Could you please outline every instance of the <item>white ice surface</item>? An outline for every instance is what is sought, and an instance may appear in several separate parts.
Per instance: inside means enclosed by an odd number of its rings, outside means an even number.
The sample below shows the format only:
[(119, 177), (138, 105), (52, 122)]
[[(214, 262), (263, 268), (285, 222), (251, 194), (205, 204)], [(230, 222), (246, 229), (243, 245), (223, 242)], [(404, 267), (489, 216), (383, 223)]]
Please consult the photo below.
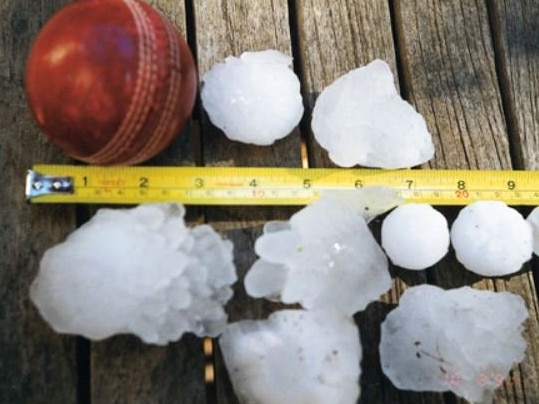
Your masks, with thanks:
[(30, 289), (31, 299), (47, 322), (58, 332), (82, 335), (97, 341), (119, 333), (134, 333), (147, 343), (162, 344), (177, 340), (187, 331), (200, 336), (216, 336), (224, 329), (228, 318), (222, 306), (232, 297), (231, 285), (237, 279), (233, 263), (231, 242), (222, 240), (212, 228), (205, 225), (190, 229), (185, 226), (183, 205), (177, 204), (149, 204), (130, 209), (101, 209), (91, 220), (75, 231), (63, 242), (46, 251), (41, 261), (39, 272)]
[(522, 324), (528, 316), (524, 301), (520, 296), (507, 292), (480, 291), (467, 287), (445, 291), (432, 285), (423, 285), (409, 288), (402, 296), (398, 307), (389, 313), (381, 327), (380, 357), (383, 371), (397, 388), (405, 390), (440, 392), (450, 390), (472, 402), (490, 403), (493, 390), (500, 385), (514, 365), (523, 360), (526, 344), (521, 334)]
[(383, 221), (381, 232), (381, 243), (386, 253), (394, 264), (404, 268), (415, 270), (422, 270), (435, 264), (447, 254), (450, 242), (450, 236), (447, 221), (443, 215), (428, 204), (407, 204), (396, 207)]
[(339, 166), (348, 167), (356, 165), (391, 169), (412, 167), (430, 160), (434, 154), (434, 147), (430, 133), (422, 116), (409, 104), (400, 97), (396, 90), (391, 70), (385, 61), (375, 60), (367, 65), (346, 73), (323, 90), (316, 101), (313, 112), (312, 127), (315, 138), (329, 153), (329, 158)]
[(533, 234), (531, 225), (526, 221), (518, 211), (499, 201), (478, 201), (467, 206), (461, 210), (451, 229), (451, 241), (456, 253), (456, 258), (469, 270), (484, 276), (503, 276), (519, 271), (524, 263), (531, 259), (533, 247)]
[(535, 207), (526, 218), (527, 222), (531, 225), (533, 234), (533, 252), (537, 255), (539, 255), (539, 207)]
[(269, 145), (289, 134), (299, 122), (303, 114), (303, 107), (299, 80), (291, 68), (292, 58), (274, 49), (256, 52), (245, 52), (239, 57), (228, 56), (224, 63), (217, 64), (204, 75), (201, 96), (202, 103), (212, 123), (223, 131), (229, 139), (257, 145)]
[(351, 318), (335, 312), (295, 310), (284, 310), (273, 313), (267, 320), (251, 321), (247, 320), (229, 325), (219, 340), (225, 363), (236, 393), (241, 403), (274, 404), (355, 404), (360, 394), (359, 381), (360, 374), (361, 348), (358, 330)]

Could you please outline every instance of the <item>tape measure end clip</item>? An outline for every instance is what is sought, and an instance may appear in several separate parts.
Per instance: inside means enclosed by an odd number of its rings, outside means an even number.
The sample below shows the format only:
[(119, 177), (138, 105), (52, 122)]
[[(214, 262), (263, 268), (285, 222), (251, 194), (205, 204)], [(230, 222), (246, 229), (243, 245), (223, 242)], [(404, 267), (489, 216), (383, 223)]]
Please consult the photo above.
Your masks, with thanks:
[(29, 170), (27, 171), (25, 192), (26, 200), (29, 201), (37, 197), (54, 194), (74, 194), (74, 181), (73, 177), (65, 176), (50, 176), (41, 174), (33, 170)]

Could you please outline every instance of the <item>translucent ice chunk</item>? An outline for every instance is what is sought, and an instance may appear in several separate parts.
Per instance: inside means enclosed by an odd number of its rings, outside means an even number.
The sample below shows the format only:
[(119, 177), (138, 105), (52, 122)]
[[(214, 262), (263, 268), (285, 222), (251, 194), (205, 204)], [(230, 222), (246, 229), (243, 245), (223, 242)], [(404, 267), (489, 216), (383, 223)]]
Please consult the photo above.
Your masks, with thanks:
[(531, 211), (526, 220), (531, 225), (533, 233), (533, 252), (537, 255), (539, 255), (539, 207), (536, 207)]
[(236, 394), (242, 403), (274, 404), (350, 404), (356, 403), (360, 393), (359, 384), (361, 353), (360, 337), (357, 328), (351, 319), (339, 313), (322, 311), (285, 310), (273, 313), (267, 320), (253, 321), (246, 321), (230, 324), (220, 338), (220, 344), (225, 362)]
[(219, 63), (204, 75), (201, 96), (203, 105), (212, 123), (223, 131), (229, 139), (260, 145), (269, 145), (289, 134), (299, 122), (303, 113), (303, 106), (299, 79), (289, 67), (292, 62), (292, 58), (275, 50), (268, 50), (257, 52), (245, 52), (238, 58), (230, 56), (223, 63)]
[(410, 167), (426, 162), (434, 156), (434, 147), (430, 133), (422, 116), (415, 111), (413, 107), (399, 96), (394, 85), (392, 73), (386, 62), (375, 60), (366, 66), (353, 70), (339, 78), (323, 90), (316, 102), (313, 112), (312, 128), (315, 137), (322, 147), (328, 150), (330, 159), (339, 166), (348, 167), (358, 165), (391, 169)]
[(97, 340), (121, 333), (134, 333), (147, 343), (163, 344), (177, 340), (187, 331), (200, 336), (216, 336), (222, 332), (228, 320), (223, 306), (232, 296), (231, 284), (237, 279), (232, 259), (232, 243), (221, 239), (213, 229), (206, 225), (190, 229), (185, 226), (183, 205), (177, 204), (148, 204), (132, 209), (101, 209), (90, 221), (74, 232), (62, 243), (48, 249), (41, 260), (39, 272), (31, 286), (30, 297), (47, 322), (58, 332), (83, 335)]
[(423, 285), (409, 288), (401, 297), (398, 308), (389, 313), (381, 327), (380, 357), (383, 371), (397, 388), (406, 390), (439, 392), (449, 390), (473, 402), (489, 402), (495, 390), (507, 376), (512, 366), (524, 358), (526, 343), (521, 334), (522, 324), (528, 316), (524, 301), (520, 296), (507, 292), (480, 291), (467, 287), (446, 291), (434, 286)]
[(518, 211), (499, 201), (478, 201), (467, 206), (461, 210), (451, 229), (451, 241), (455, 250), (457, 259), (469, 270), (484, 276), (501, 276), (517, 272), (525, 262), (531, 258), (533, 246), (533, 237), (531, 225), (524, 219)]
[[(285, 227), (280, 231), (273, 226), (271, 232), (263, 234), (255, 243), (255, 250), (260, 258), (246, 275), (245, 286), (248, 294), (258, 297), (279, 298), (285, 303), (299, 303), (306, 308), (334, 307), (348, 314), (364, 309), (367, 305), (389, 289), (391, 285), (387, 259), (380, 247), (376, 242), (359, 210), (346, 203), (323, 197), (300, 211), (291, 217), (289, 229)], [(260, 286), (267, 282), (270, 285), (278, 285), (280, 291), (273, 287), (266, 289)], [(271, 271), (278, 271), (278, 275)]]
[(419, 270), (432, 266), (446, 255), (450, 242), (450, 236), (447, 221), (442, 214), (427, 204), (406, 204), (398, 207), (394, 210), (384, 219), (381, 232), (382, 246), (389, 257), (394, 264), (408, 269)]

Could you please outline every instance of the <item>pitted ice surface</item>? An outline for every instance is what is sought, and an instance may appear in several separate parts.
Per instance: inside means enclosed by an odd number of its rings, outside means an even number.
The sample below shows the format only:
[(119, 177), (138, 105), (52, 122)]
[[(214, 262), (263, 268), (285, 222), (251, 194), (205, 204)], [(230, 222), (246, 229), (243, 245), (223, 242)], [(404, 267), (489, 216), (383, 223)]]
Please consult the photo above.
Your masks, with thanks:
[(241, 403), (276, 404), (352, 404), (357, 402), (360, 394), (359, 379), (362, 354), (358, 329), (351, 318), (337, 312), (328, 311), (285, 310), (275, 312), (266, 320), (246, 320), (228, 325), (219, 341), (222, 353), (235, 391)]
[(428, 204), (414, 204), (410, 203), (396, 207), (383, 221), (381, 232), (382, 246), (390, 259), (394, 264), (404, 268), (415, 270), (422, 270), (435, 264), (447, 254), (450, 242), (450, 236), (447, 221), (443, 215)]
[(396, 387), (404, 390), (441, 392), (449, 390), (472, 402), (489, 403), (494, 391), (508, 375), (513, 366), (523, 360), (527, 343), (521, 335), (522, 325), (528, 315), (523, 299), (518, 295), (507, 292), (491, 292), (464, 287), (447, 291), (431, 285), (423, 285), (409, 288), (402, 296), (398, 307), (389, 313), (381, 327), (380, 357), (383, 371)]
[(260, 257), (247, 274), (245, 280), (245, 286), (248, 294), (254, 297), (263, 297), (288, 303), (299, 303), (305, 308), (312, 309), (328, 307), (336, 308), (347, 314), (352, 314), (363, 309), (391, 287), (387, 258), (375, 240), (360, 212), (348, 204), (339, 201), (323, 197), (291, 216), (288, 226), (271, 226), (271, 231), (267, 231), (255, 242), (255, 251)]
[(68, 236), (66, 240), (46, 251), (41, 261), (39, 272), (30, 289), (30, 296), (42, 316), (57, 332), (82, 335), (91, 339), (100, 340), (116, 334), (131, 333), (138, 335), (144, 342), (162, 345), (177, 340), (188, 331), (200, 336), (216, 336), (222, 332), (228, 320), (223, 306), (232, 296), (231, 284), (235, 282), (236, 276), (232, 258), (232, 243), (223, 240), (211, 227), (204, 225), (190, 229), (185, 226), (183, 205), (170, 203), (141, 205), (132, 209), (102, 209), (88, 222)]
[(531, 259), (533, 248), (533, 234), (531, 225), (526, 221), (518, 211), (499, 201), (478, 201), (467, 206), (460, 211), (451, 228), (451, 241), (456, 253), (456, 257), (468, 270), (484, 276), (503, 276), (519, 271), (524, 263)]
[(201, 96), (203, 105), (212, 123), (223, 131), (229, 139), (257, 145), (269, 145), (289, 134), (299, 122), (303, 114), (303, 106), (299, 79), (291, 69), (292, 58), (274, 49), (256, 52), (245, 52), (239, 57), (228, 56), (223, 63), (217, 64), (204, 75)]
[(399, 168), (406, 168), (421, 164), (431, 159), (435, 153), (431, 135), (422, 116), (408, 103), (399, 96), (395, 87), (391, 70), (385, 61), (375, 60), (367, 65), (351, 71), (342, 76), (323, 90), (316, 101), (313, 112), (312, 127), (313, 133), (319, 144), (329, 152), (330, 159), (339, 166), (346, 167), (357, 165), (390, 169)]

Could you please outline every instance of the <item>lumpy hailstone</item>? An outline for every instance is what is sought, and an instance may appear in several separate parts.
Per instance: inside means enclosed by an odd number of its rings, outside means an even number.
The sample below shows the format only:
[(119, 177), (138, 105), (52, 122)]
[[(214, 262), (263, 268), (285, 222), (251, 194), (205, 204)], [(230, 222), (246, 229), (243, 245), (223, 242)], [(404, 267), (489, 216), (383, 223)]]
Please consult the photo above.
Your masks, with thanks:
[(383, 371), (397, 388), (406, 390), (439, 392), (450, 390), (472, 402), (490, 402), (494, 391), (507, 376), (513, 365), (523, 360), (526, 344), (521, 334), (522, 324), (528, 316), (524, 301), (520, 296), (507, 292), (478, 291), (468, 287), (445, 291), (432, 285), (423, 285), (409, 288), (401, 298), (398, 307), (388, 314), (381, 327), (380, 357)]
[(212, 123), (223, 131), (229, 139), (257, 145), (269, 145), (289, 134), (299, 122), (303, 113), (303, 106), (299, 79), (289, 67), (292, 63), (292, 58), (275, 50), (268, 50), (257, 52), (245, 52), (239, 58), (231, 56), (226, 58), (224, 63), (219, 63), (204, 75), (201, 96), (203, 105)]
[(405, 204), (397, 207), (386, 217), (382, 225), (381, 234), (382, 247), (393, 263), (401, 267), (414, 270), (422, 270), (435, 264), (447, 254), (450, 242), (450, 236), (447, 221), (442, 214), (427, 204)]
[(248, 294), (254, 297), (263, 297), (288, 303), (299, 303), (305, 308), (312, 309), (326, 307), (334, 307), (350, 315), (363, 309), (391, 287), (387, 258), (371, 233), (365, 220), (358, 211), (348, 204), (329, 198), (321, 198), (290, 217), (289, 223), (270, 224), (266, 227), (264, 233), (255, 243), (255, 251), (261, 257), (251, 268), (245, 277), (245, 286)]
[(223, 306), (233, 294), (230, 285), (237, 279), (232, 260), (232, 243), (223, 240), (211, 227), (204, 225), (190, 229), (185, 226), (183, 205), (177, 204), (154, 204), (124, 210), (101, 209), (90, 221), (74, 232), (63, 242), (46, 251), (41, 261), (39, 272), (31, 287), (30, 296), (44, 318), (57, 332), (81, 335), (98, 340), (120, 333), (134, 333), (147, 343), (162, 344), (177, 340), (187, 331), (200, 336), (216, 336), (222, 332), (228, 320)]
[(451, 229), (451, 241), (456, 253), (456, 258), (469, 270), (484, 276), (502, 276), (519, 271), (524, 263), (531, 259), (533, 247), (533, 238), (532, 227), (521, 215), (518, 211), (499, 201), (478, 201), (467, 206), (461, 210)]
[(398, 95), (393, 80), (393, 76), (387, 63), (380, 60), (375, 60), (366, 66), (353, 70), (339, 78), (323, 90), (316, 102), (313, 112), (312, 128), (315, 137), (322, 147), (328, 150), (330, 159), (339, 166), (348, 167), (358, 165), (391, 169), (415, 166), (431, 159), (434, 154), (433, 142), (423, 117)]
[(361, 358), (362, 354), (358, 330), (351, 318), (338, 313), (321, 311), (285, 310), (273, 313), (267, 320), (251, 321), (243, 321), (229, 325), (220, 338), (220, 344), (226, 366), (236, 393), (242, 403), (276, 404), (355, 404), (360, 394), (359, 382)]

